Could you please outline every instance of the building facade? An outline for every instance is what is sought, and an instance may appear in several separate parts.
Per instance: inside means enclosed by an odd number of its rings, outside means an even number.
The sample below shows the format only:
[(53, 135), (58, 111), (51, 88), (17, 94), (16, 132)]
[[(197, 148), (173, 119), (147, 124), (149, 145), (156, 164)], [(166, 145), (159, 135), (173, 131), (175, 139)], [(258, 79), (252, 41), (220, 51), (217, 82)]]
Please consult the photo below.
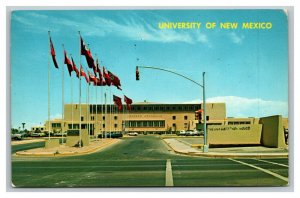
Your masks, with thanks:
[[(64, 119), (56, 119), (50, 121), (50, 131), (60, 132), (61, 130), (65, 131), (73, 129), (79, 129), (79, 125), (81, 125), (82, 130), (88, 130), (91, 135), (96, 135), (105, 132), (126, 132), (126, 131), (142, 133), (174, 133), (181, 130), (192, 130), (196, 128), (196, 124), (199, 120), (195, 120), (195, 111), (203, 108), (202, 104), (165, 104), (157, 103), (144, 102), (140, 103), (131, 104), (131, 108), (130, 112), (124, 104), (122, 111), (117, 111), (117, 106), (112, 104), (106, 105), (97, 105), (93, 104), (89, 105), (85, 104), (77, 105), (79, 104), (64, 104)], [(225, 103), (206, 103), (206, 110), (207, 124), (222, 124), (226, 118), (226, 112)], [(47, 131), (49, 131), (49, 125), (47, 120), (45, 126)], [(201, 112), (199, 119), (203, 120), (202, 114)]]

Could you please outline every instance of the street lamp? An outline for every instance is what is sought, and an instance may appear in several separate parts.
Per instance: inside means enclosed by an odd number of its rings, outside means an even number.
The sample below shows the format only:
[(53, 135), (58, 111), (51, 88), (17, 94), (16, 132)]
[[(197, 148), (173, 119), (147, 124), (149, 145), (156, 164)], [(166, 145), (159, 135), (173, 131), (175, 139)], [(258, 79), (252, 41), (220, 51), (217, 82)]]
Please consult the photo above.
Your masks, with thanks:
[(171, 70), (161, 68), (157, 67), (149, 66), (136, 66), (136, 80), (140, 80), (139, 72), (138, 68), (151, 69), (159, 70), (175, 74), (176, 75), (180, 76), (188, 80), (201, 87), (203, 92), (203, 111), (204, 117), (203, 121), (204, 127), (204, 142), (203, 151), (204, 153), (208, 152), (208, 149), (209, 147), (207, 143), (207, 136), (206, 119), (206, 107), (205, 90), (205, 72), (202, 73), (203, 80), (203, 84), (202, 85), (199, 83), (191, 79), (190, 78), (178, 73)]

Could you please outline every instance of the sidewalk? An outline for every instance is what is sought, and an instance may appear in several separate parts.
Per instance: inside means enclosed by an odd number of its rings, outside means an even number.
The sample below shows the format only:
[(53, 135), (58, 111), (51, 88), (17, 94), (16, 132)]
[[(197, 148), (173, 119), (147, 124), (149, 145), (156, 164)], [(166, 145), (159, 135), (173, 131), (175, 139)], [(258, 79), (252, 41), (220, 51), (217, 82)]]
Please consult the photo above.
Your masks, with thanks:
[(38, 148), (27, 150), (16, 152), (17, 157), (18, 156), (71, 156), (88, 154), (99, 151), (109, 146), (117, 143), (121, 141), (120, 139), (101, 139), (97, 140), (92, 140), (88, 146), (80, 147), (82, 148), (75, 147), (71, 147), (64, 145), (60, 145), (59, 147), (51, 148), (45, 149), (47, 148)]
[(215, 148), (209, 148), (209, 150), (207, 153), (203, 153), (202, 149), (192, 147), (191, 145), (186, 142), (180, 141), (175, 138), (165, 138), (167, 139), (163, 139), (174, 152), (176, 153), (193, 156), (213, 157), (228, 158), (242, 158), (246, 157), (253, 158), (271, 158), (288, 157), (288, 151), (284, 149), (276, 148), (269, 148), (261, 146), (245, 147), (237, 147)]

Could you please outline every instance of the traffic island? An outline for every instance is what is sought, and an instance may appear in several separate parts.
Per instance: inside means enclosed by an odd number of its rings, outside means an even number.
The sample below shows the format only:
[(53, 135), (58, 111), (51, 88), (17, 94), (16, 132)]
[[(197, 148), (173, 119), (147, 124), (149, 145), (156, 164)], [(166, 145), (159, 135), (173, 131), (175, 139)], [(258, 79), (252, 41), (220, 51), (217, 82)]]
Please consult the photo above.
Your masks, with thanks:
[(39, 148), (21, 151), (16, 152), (16, 156), (41, 157), (45, 156), (43, 157), (67, 156), (84, 155), (93, 153), (104, 149), (117, 143), (121, 141), (120, 139), (101, 139), (97, 140), (91, 141), (89, 145), (84, 147), (76, 147), (72, 146), (72, 147), (65, 145), (59, 145), (58, 147), (46, 148)]
[(214, 148), (210, 148), (208, 152), (203, 152), (202, 145), (203, 144), (189, 144), (186, 142), (181, 141), (176, 138), (165, 138), (162, 140), (166, 142), (166, 143), (175, 153), (180, 154), (192, 156), (197, 156), (217, 158), (281, 158), (288, 157), (288, 151), (287, 149), (275, 148), (270, 148), (261, 146), (245, 147), (232, 147)]

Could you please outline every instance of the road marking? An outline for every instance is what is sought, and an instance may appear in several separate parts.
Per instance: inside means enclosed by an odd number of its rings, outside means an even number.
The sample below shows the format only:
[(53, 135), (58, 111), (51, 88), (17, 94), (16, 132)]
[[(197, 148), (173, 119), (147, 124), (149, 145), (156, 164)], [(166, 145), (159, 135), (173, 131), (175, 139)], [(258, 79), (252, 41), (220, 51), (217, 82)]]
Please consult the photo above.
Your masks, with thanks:
[(166, 166), (166, 181), (165, 186), (174, 186), (173, 182), (172, 169), (171, 160), (169, 159), (167, 159)]
[(255, 159), (258, 161), (269, 163), (281, 166), (288, 167), (290, 166), (287, 165), (278, 163), (264, 160), (260, 159)]
[(260, 167), (250, 164), (237, 160), (230, 158), (228, 158), (229, 160), (234, 161), (241, 164), (257, 169), (271, 175), (287, 182), (288, 182), (288, 178), (282, 176), (276, 173), (270, 171), (266, 169), (264, 169)]

